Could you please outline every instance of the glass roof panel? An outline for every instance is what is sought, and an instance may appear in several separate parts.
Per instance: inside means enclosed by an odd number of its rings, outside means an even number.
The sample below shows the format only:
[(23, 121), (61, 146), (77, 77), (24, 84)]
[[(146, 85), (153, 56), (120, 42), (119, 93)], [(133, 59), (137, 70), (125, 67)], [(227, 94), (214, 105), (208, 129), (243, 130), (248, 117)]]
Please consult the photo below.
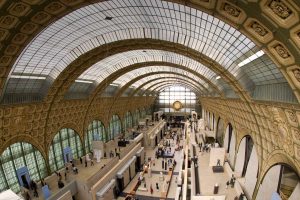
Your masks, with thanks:
[(146, 50), (137, 50), (129, 51), (122, 53), (116, 54), (100, 61), (92, 66), (82, 74), (79, 78), (84, 79), (93, 80), (99, 83), (109, 75), (114, 72), (129, 65), (131, 65), (142, 62), (148, 62), (155, 61), (168, 62), (176, 64), (185, 66), (196, 71), (204, 76), (208, 79), (213, 78), (216, 74), (211, 70), (200, 63), (193, 60), (182, 55), (170, 52), (159, 50), (150, 50), (144, 49)]
[[(46, 28), (27, 46), (19, 57), (14, 66), (13, 73), (27, 73), (39, 75), (48, 75), (55, 79), (63, 69), (82, 54), (90, 50), (103, 44), (125, 39), (142, 38), (150, 38), (164, 40), (182, 44), (198, 51), (206, 55), (215, 60), (227, 69), (234, 70), (237, 66), (234, 61), (253, 48), (256, 45), (238, 31), (222, 21), (201, 11), (182, 5), (170, 2), (166, 2), (159, 0), (138, 1), (126, 0), (112, 0), (89, 5), (74, 11), (56, 21)], [(112, 18), (112, 20), (104, 20), (107, 16)]]
[[(149, 81), (160, 78), (160, 81), (164, 80), (168, 80), (174, 82), (174, 83), (179, 82), (182, 80), (186, 82), (187, 84), (190, 83), (194, 85), (200, 85), (197, 82), (187, 78), (180, 75), (170, 74), (156, 74), (154, 75), (150, 75), (141, 79), (134, 84), (133, 87), (137, 88), (143, 84)], [(144, 86), (142, 89), (146, 89), (148, 88)], [(202, 89), (203, 91), (203, 88)]]
[[(197, 77), (193, 74), (187, 71), (181, 69), (165, 66), (153, 66), (151, 67), (145, 67), (134, 70), (131, 71), (123, 75), (114, 81), (113, 84), (118, 84), (122, 86), (124, 85), (128, 82), (137, 77), (148, 73), (157, 72), (172, 72), (184, 75), (194, 79), (195, 80), (202, 85), (207, 88), (210, 86), (201, 79)], [(139, 81), (137, 81), (131, 86), (138, 87)]]

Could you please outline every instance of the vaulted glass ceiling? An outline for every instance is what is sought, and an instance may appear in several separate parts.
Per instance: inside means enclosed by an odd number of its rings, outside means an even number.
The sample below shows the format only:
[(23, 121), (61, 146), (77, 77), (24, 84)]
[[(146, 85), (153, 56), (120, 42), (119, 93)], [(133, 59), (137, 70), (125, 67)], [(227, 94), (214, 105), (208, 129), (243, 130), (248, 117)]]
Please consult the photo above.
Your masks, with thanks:
[[(146, 67), (134, 70), (131, 71), (125, 74), (114, 81), (113, 84), (118, 84), (121, 86), (125, 85), (128, 82), (135, 78), (143, 75), (148, 73), (163, 72), (167, 72), (180, 74), (186, 76), (182, 78), (187, 80), (190, 78), (194, 79), (195, 80), (204, 87), (209, 89), (209, 85), (203, 81), (203, 80), (191, 73), (181, 69), (171, 67), (163, 66), (154, 66), (152, 67)], [(149, 76), (144, 79), (139, 80), (131, 85), (134, 87), (138, 87), (142, 84), (148, 79), (149, 81), (150, 76)]]
[[(238, 64), (248, 57), (260, 50), (254, 43), (240, 32), (224, 22), (208, 14), (190, 7), (160, 0), (149, 0), (145, 1), (131, 0), (113, 0), (92, 4), (76, 10), (54, 22), (42, 31), (21, 53), (14, 66), (11, 75), (41, 76), (46, 77), (48, 82), (55, 80), (64, 69), (81, 55), (101, 45), (121, 40), (151, 38), (181, 44), (198, 51), (214, 60), (236, 77), (243, 87), (248, 90), (253, 89), (255, 85), (286, 82), (282, 75), (273, 62), (266, 55), (256, 60), (254, 64), (250, 63), (240, 68)], [(198, 72), (221, 88), (225, 82), (220, 85), (215, 79), (218, 75), (208, 68), (197, 62), (179, 54), (158, 50), (145, 49), (130, 51), (114, 55), (100, 61), (81, 74), (79, 79), (90, 80), (94, 81), (98, 84), (111, 73), (134, 63), (154, 61), (164, 61), (186, 66)], [(12, 91), (22, 91), (22, 88), (32, 88), (32, 81), (16, 80), (12, 81), (8, 80), (7, 87)], [(71, 90), (76, 92), (73, 85)], [(82, 91), (84, 87), (78, 86)], [(92, 87), (84, 86), (90, 90)], [(112, 20), (106, 20), (111, 16)], [(123, 79), (118, 80), (123, 83)]]

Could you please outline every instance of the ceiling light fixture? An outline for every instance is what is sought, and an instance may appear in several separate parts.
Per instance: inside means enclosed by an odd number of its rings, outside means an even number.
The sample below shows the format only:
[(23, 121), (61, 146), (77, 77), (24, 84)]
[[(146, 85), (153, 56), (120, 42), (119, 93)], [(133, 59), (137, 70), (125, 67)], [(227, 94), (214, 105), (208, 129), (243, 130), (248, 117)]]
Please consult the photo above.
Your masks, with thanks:
[(44, 80), (47, 78), (44, 76), (37, 76), (23, 75), (11, 75), (10, 78), (25, 79), (33, 79)]
[(83, 80), (78, 79), (76, 80), (75, 81), (75, 82), (80, 83), (86, 83), (90, 84), (94, 82), (93, 81)]
[(261, 50), (257, 52), (253, 55), (244, 60), (237, 65), (240, 67), (241, 67), (260, 57), (263, 55), (264, 55), (264, 54), (263, 50)]

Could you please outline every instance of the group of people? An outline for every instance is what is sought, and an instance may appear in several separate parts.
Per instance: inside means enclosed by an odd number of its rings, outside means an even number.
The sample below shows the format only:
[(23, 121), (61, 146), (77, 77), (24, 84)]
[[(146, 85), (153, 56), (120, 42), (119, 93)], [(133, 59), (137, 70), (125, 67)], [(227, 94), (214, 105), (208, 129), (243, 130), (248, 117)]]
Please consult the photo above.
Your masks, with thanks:
[(226, 182), (226, 190), (230, 184), (231, 188), (233, 188), (235, 183), (236, 179), (233, 174), (232, 175), (231, 179)]
[(211, 148), (211, 144), (207, 143), (206, 143), (203, 145), (201, 141), (198, 145), (199, 145), (200, 152), (210, 152)]
[[(34, 198), (35, 197), (39, 197), (38, 190), (37, 192), (38, 187), (36, 182), (33, 180), (31, 180), (29, 186), (27, 184), (26, 188), (25, 185), (22, 189), (22, 193), (21, 193), (25, 200), (31, 200), (30, 191), (28, 190), (32, 190)], [(45, 181), (43, 180), (45, 179), (41, 179), (41, 185), (42, 187), (46, 185), (47, 185)]]

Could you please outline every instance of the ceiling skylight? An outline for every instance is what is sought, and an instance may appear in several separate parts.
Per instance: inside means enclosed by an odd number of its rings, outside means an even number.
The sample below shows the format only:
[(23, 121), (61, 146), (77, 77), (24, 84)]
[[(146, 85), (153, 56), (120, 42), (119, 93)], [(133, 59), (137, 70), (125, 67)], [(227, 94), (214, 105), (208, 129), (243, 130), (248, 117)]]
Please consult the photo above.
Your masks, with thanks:
[(240, 67), (241, 67), (247, 64), (260, 57), (264, 55), (264, 54), (263, 50), (261, 50), (259, 51), (253, 55), (244, 60), (237, 65)]

